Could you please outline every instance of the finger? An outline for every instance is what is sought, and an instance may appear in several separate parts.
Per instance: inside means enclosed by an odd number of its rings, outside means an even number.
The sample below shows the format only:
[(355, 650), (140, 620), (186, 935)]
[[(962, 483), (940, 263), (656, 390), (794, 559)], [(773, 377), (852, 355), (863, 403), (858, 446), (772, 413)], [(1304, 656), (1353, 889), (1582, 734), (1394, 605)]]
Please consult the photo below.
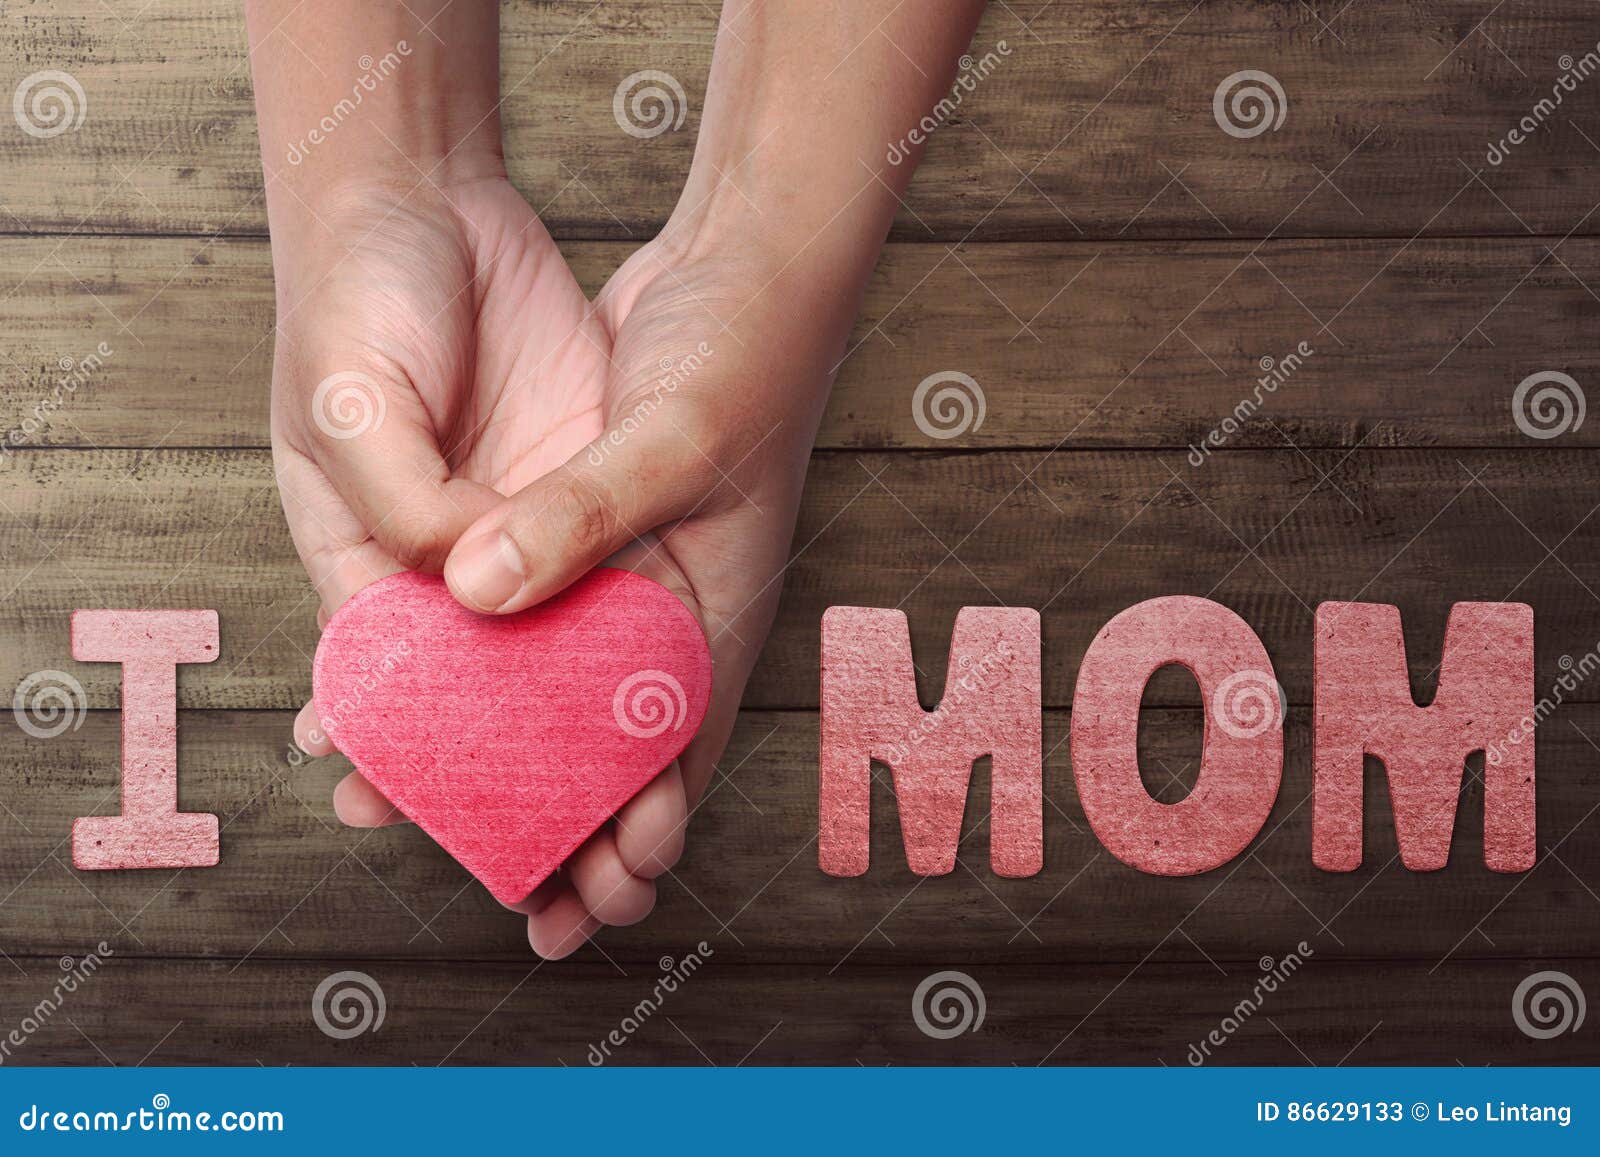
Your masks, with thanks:
[(293, 724), (293, 734), (296, 745), (310, 757), (319, 758), (332, 754), (336, 749), (322, 728), (312, 702), (307, 702), (298, 713)]
[(587, 449), (493, 508), (469, 527), (446, 561), (444, 576), (456, 598), (470, 608), (487, 613), (511, 613), (552, 596), (637, 537), (694, 509), (718, 480), (715, 468), (693, 441), (661, 412), (618, 443), (610, 432)]
[(560, 959), (574, 952), (600, 928), (600, 922), (592, 916), (574, 891), (567, 890), (562, 893), (542, 911), (528, 918), (528, 936), (530, 945), (538, 955), (548, 960)]
[[(776, 613), (779, 590), (771, 585), (750, 599), (731, 617), (704, 614), (714, 670), (714, 688), (710, 703), (693, 739), (679, 756), (688, 805), (692, 812), (707, 790), (735, 726), (744, 689), (760, 652), (742, 640), (765, 638)], [(779, 573), (781, 566), (768, 559), (753, 570), (758, 575)]]
[(309, 359), (304, 381), (315, 384), (298, 393), (310, 409), (311, 422), (306, 425), (309, 454), (379, 547), (404, 569), (437, 571), (464, 529), (500, 499), (490, 487), (453, 476), (441, 453), (433, 419), (411, 382), (394, 382), (360, 368), (361, 358), (322, 355)]
[(525, 899), (512, 903), (501, 902), (509, 910), (529, 916), (537, 915), (546, 909), (562, 892), (572, 890), (564, 871), (559, 870), (542, 881)]
[(616, 815), (615, 823), (617, 852), (625, 869), (636, 877), (653, 880), (671, 869), (679, 861), (684, 848), (688, 811), (682, 776), (678, 763), (674, 761), (670, 766), (623, 806)]
[(597, 832), (575, 853), (569, 862), (571, 880), (588, 911), (602, 923), (617, 926), (632, 924), (644, 918), (654, 906), (656, 895), (654, 882), (632, 875), (624, 865), (618, 853), (613, 829), (609, 825)]
[(333, 798), (335, 814), (340, 821), (348, 826), (360, 828), (371, 828), (411, 822), (400, 810), (359, 773), (351, 772), (335, 787)]

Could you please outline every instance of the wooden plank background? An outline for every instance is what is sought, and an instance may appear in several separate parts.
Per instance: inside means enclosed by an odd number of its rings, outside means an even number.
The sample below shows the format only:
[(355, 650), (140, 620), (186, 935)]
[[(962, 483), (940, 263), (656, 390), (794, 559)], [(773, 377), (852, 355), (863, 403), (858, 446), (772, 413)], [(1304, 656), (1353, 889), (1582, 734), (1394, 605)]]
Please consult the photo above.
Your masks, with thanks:
[[(1600, 995), (1600, 681), (1582, 681), (1538, 729), (1540, 862), (1522, 877), (1484, 870), (1477, 763), (1470, 764), (1450, 868), (1416, 875), (1398, 866), (1381, 770), (1369, 768), (1367, 862), (1348, 876), (1316, 872), (1308, 851), (1311, 615), (1321, 599), (1361, 598), (1402, 607), (1415, 690), (1430, 695), (1448, 605), (1464, 599), (1519, 599), (1535, 606), (1540, 693), (1600, 643), (1597, 422), (1535, 439), (1515, 419), (1512, 391), (1537, 371), (1598, 379), (1600, 80), (1580, 83), (1532, 138), (1494, 166), (1484, 156), (1600, 38), (1589, 3), (1343, 2), (995, 3), (973, 49), (1010, 52), (934, 138), (872, 284), (819, 439), (780, 616), (722, 768), (654, 917), (558, 964), (537, 965), (510, 918), (416, 830), (348, 831), (333, 820), (328, 793), (347, 765), (290, 760), (289, 721), (308, 693), (314, 607), (281, 521), (267, 447), (271, 275), (242, 22), (231, 0), (156, 0), (136, 16), (89, 0), (4, 6), (6, 85), (45, 68), (72, 72), (89, 102), (82, 128), (44, 141), (0, 125), (0, 425), (12, 430), (0, 466), (0, 688), (53, 668), (80, 680), (90, 709), (75, 730), (36, 740), (7, 719), (0, 758), (0, 1035), (34, 1012), (70, 959), (107, 946), (103, 967), (14, 1053), (23, 1063), (587, 1063), (588, 1048), (633, 1014), (664, 968), (706, 943), (706, 965), (614, 1052), (615, 1063), (1186, 1063), (1187, 1052), (1249, 996), (1262, 968), (1307, 944), (1306, 966), (1215, 1049), (1215, 1063), (1596, 1063), (1595, 1027), (1541, 1041), (1517, 1029), (1512, 994), (1527, 975), (1553, 968)], [(957, 609), (994, 601), (1042, 608), (1045, 634), (1046, 870), (1028, 881), (988, 873), (982, 764), (956, 873), (920, 881), (906, 870), (887, 787), (876, 790), (872, 871), (852, 881), (826, 879), (815, 867), (817, 640), (821, 611), (835, 602), (905, 607), (932, 704)], [(1065, 741), (1078, 658), (1104, 619), (1139, 599), (1174, 592), (1217, 597), (1258, 628), (1289, 699), (1284, 788), (1265, 832), (1235, 864), (1192, 880), (1149, 879), (1106, 855), (1083, 821)], [(507, 147), (514, 175), (591, 288), (664, 221), (689, 161), (717, 7), (688, 0), (546, 1), (502, 6)], [(222, 615), (222, 660), (180, 673), (182, 804), (224, 817), (223, 864), (202, 873), (75, 873), (67, 851), (70, 819), (114, 806), (117, 673), (68, 658), (67, 618), (77, 606), (204, 605)], [(1140, 743), (1148, 788), (1169, 801), (1192, 784), (1202, 725), (1191, 682), (1162, 672), (1149, 687)], [(611, 119), (616, 83), (642, 67), (671, 71), (690, 95), (684, 130), (639, 142)], [(919, 981), (949, 967), (968, 972), (987, 998), (983, 1028), (946, 1041), (922, 1035), (909, 1007)], [(344, 969), (369, 973), (387, 999), (383, 1028), (343, 1041), (319, 1032), (309, 1008), (319, 981)], [(911, 391), (931, 372), (973, 374), (988, 403), (982, 427), (934, 441), (912, 420)], [(1236, 140), (1213, 119), (1212, 92), (1242, 68), (1271, 72), (1289, 105), (1280, 130)], [(1233, 411), (1262, 370), (1304, 342), (1316, 352), (1215, 455), (1194, 465), (1188, 450)], [(35, 416), (65, 374), (82, 379), (63, 407)]]

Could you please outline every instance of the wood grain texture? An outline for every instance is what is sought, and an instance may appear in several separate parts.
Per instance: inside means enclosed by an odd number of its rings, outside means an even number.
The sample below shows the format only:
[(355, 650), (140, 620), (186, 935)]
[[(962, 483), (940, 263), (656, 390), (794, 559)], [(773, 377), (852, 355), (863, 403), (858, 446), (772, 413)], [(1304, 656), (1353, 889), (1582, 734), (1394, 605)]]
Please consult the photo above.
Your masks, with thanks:
[[(1332, 598), (1395, 603), (1402, 608), (1414, 684), (1429, 695), (1448, 610), (1455, 601), (1518, 599), (1535, 606), (1538, 686), (1548, 690), (1562, 671), (1561, 657), (1579, 658), (1600, 640), (1600, 521), (1595, 517), (1593, 450), (1438, 452), (1364, 449), (1355, 451), (1249, 451), (1215, 457), (1196, 469), (1178, 452), (860, 454), (824, 451), (814, 455), (779, 617), (744, 703), (756, 709), (817, 706), (820, 615), (834, 603), (904, 608), (928, 697), (938, 692), (955, 615), (962, 605), (1024, 605), (1043, 611), (1045, 703), (1066, 707), (1081, 652), (1111, 615), (1147, 597), (1185, 593), (1213, 597), (1238, 612), (1260, 634), (1293, 703), (1309, 702), (1312, 622), (1315, 604)], [(70, 661), (66, 626), (79, 607), (205, 606), (222, 615), (220, 661), (179, 671), (180, 706), (192, 708), (296, 708), (308, 698), (310, 657), (316, 647), (315, 601), (282, 522), (266, 451), (81, 451), (17, 452), (0, 460), (0, 501), (8, 517), (0, 573), (9, 619), (8, 646), (0, 651), (0, 687), (39, 669), (64, 669), (82, 682), (91, 707), (116, 706), (118, 668)], [(1156, 704), (1193, 702), (1191, 689), (1165, 679), (1151, 692)], [(1600, 680), (1585, 680), (1573, 696), (1600, 701)]]
[[(974, 777), (958, 867), (950, 876), (917, 878), (907, 868), (886, 773), (874, 790), (871, 869), (856, 879), (825, 878), (816, 863), (817, 719), (813, 713), (745, 712), (693, 826), (687, 859), (660, 886), (659, 909), (642, 925), (605, 931), (585, 959), (646, 963), (708, 938), (730, 963), (812, 963), (827, 966), (1076, 962), (1247, 962), (1305, 940), (1321, 958), (1453, 961), (1482, 957), (1600, 954), (1600, 901), (1585, 882), (1600, 876), (1599, 706), (1570, 704), (1554, 711), (1538, 730), (1540, 864), (1527, 875), (1494, 874), (1483, 867), (1481, 762), (1464, 785), (1450, 867), (1438, 873), (1412, 873), (1398, 864), (1385, 779), (1369, 770), (1365, 863), (1352, 874), (1323, 873), (1310, 862), (1310, 713), (1290, 708), (1284, 782), (1271, 818), (1248, 852), (1221, 869), (1188, 879), (1145, 876), (1106, 854), (1085, 820), (1072, 778), (1066, 712), (1050, 712), (1045, 725), (1045, 868), (1035, 877), (1002, 880), (989, 870), (987, 767)], [(117, 716), (97, 711), (61, 737), (6, 745), (0, 773), (11, 787), (1, 816), (0, 941), (10, 954), (74, 953), (104, 937), (120, 956), (201, 956), (228, 962), (288, 957), (529, 960), (522, 918), (507, 912), (421, 832), (409, 826), (366, 831), (344, 828), (331, 813), (331, 788), (349, 768), (344, 759), (289, 764), (290, 713), (185, 713), (181, 718), (181, 805), (221, 816), (223, 855), (219, 868), (181, 872), (73, 872), (64, 846), (73, 817), (117, 810)], [(1181, 798), (1194, 781), (1203, 720), (1197, 710), (1155, 709), (1141, 720), (1141, 760), (1148, 788), (1163, 802)]]
[[(973, 972), (987, 1005), (981, 1028), (947, 1040), (929, 1039), (912, 1020), (912, 997), (929, 968), (862, 968), (832, 975), (825, 967), (750, 968), (727, 964), (717, 943), (703, 965), (652, 1013), (638, 1011), (659, 977), (650, 965), (616, 970), (603, 965), (419, 964), (353, 958), (337, 962), (253, 962), (235, 970), (223, 962), (110, 960), (15, 1053), (15, 1063), (152, 1066), (210, 1063), (452, 1065), (589, 1063), (589, 1049), (626, 1022), (632, 1036), (611, 1051), (610, 1064), (722, 1065), (845, 1064), (1188, 1064), (1189, 1048), (1229, 1018), (1260, 976), (1253, 965), (1192, 969), (1152, 963), (1136, 972), (1094, 964), (985, 968)], [(1537, 966), (1573, 966), (1563, 961), (1512, 960), (1454, 965), (1432, 974), (1426, 964), (1345, 963), (1312, 958), (1234, 1031), (1207, 1063), (1230, 1065), (1594, 1064), (1600, 1057), (1596, 1034), (1579, 1032), (1544, 1041), (1530, 1040), (1513, 1025), (1511, 997), (1519, 981)], [(312, 1021), (312, 995), (334, 968), (363, 970), (385, 994), (382, 1028), (347, 1040), (330, 1040)], [(6, 966), (0, 994), (8, 1006), (31, 1007), (59, 975), (55, 959), (27, 959), (28, 976)]]
[[(1581, 85), (1503, 165), (1488, 166), (1485, 153), (1553, 90), (1562, 58), (1595, 48), (1592, 14), (1582, 0), (1488, 13), (1474, 2), (1289, 5), (1264, 0), (1049, 3), (1021, 0), (992, 8), (974, 41), (973, 56), (1010, 47), (934, 133), (895, 231), (904, 238), (1055, 238), (1478, 234), (1594, 230), (1591, 143), (1600, 139), (1600, 88)], [(264, 233), (261, 174), (241, 13), (229, 0), (157, 0), (132, 18), (91, 0), (8, 7), (7, 73), (14, 81), (41, 68), (71, 71), (88, 97), (82, 128), (51, 139), (0, 133), (0, 163), (7, 173), (3, 227), (14, 232)], [(709, 62), (718, 6), (691, 0), (553, 0), (502, 5), (504, 136), (513, 176), (559, 237), (645, 238), (664, 222), (689, 164)], [(613, 95), (626, 76), (646, 68), (670, 72), (684, 88), (689, 111), (680, 130), (642, 141), (621, 131), (613, 115)], [(1225, 134), (1212, 112), (1221, 81), (1245, 68), (1269, 72), (1281, 85), (1288, 110), (1280, 128), (1246, 140)], [(364, 69), (347, 62), (352, 87)]]
[[(1226, 436), (1228, 446), (1532, 446), (1513, 418), (1512, 391), (1528, 374), (1556, 368), (1586, 382), (1600, 376), (1600, 357), (1586, 338), (1600, 323), (1600, 242), (1500, 240), (1002, 244), (891, 244), (875, 273), (820, 431), (819, 447), (871, 449), (1198, 446), (1245, 401), (1260, 410)], [(0, 420), (12, 433), (5, 446), (265, 446), (273, 339), (273, 282), (265, 241), (79, 237), (12, 241), (0, 247), (0, 328), (10, 344), (0, 372)], [(918, 426), (912, 397), (919, 381), (945, 369), (971, 374), (985, 394), (983, 422), (945, 442)], [(592, 293), (633, 248), (626, 243), (570, 242), (564, 248)], [(1564, 434), (1562, 445), (1600, 445), (1600, 422)], [(1289, 366), (1275, 379), (1261, 361)]]
[[(1368, 769), (1367, 865), (1343, 877), (1311, 867), (1308, 756), (1312, 609), (1325, 598), (1399, 603), (1416, 694), (1428, 699), (1450, 603), (1518, 598), (1535, 606), (1539, 694), (1600, 643), (1596, 422), (1542, 442), (1514, 421), (1511, 392), (1530, 373), (1558, 370), (1593, 388), (1600, 277), (1593, 170), (1600, 151), (1600, 80), (1580, 84), (1501, 165), (1484, 158), (1600, 37), (1584, 0), (1494, 8), (1468, 0), (1050, 2), (992, 4), (973, 52), (1010, 50), (935, 132), (872, 284), (819, 437), (779, 619), (693, 837), (651, 920), (605, 933), (569, 963), (537, 966), (510, 916), (414, 828), (353, 832), (334, 821), (328, 796), (346, 763), (290, 761), (290, 714), (308, 696), (315, 604), (283, 526), (265, 438), (274, 305), (243, 22), (234, 0), (156, 0), (135, 16), (93, 0), (7, 5), (1, 93), (41, 70), (69, 70), (88, 95), (83, 127), (50, 139), (0, 130), (0, 525), (0, 689), (40, 670), (68, 672), (93, 710), (55, 739), (33, 739), (7, 718), (0, 743), (0, 1008), (11, 1025), (36, 1014), (70, 958), (107, 944), (107, 962), (7, 1063), (587, 1063), (588, 1048), (637, 1012), (662, 967), (707, 942), (707, 965), (617, 1052), (613, 1063), (1187, 1063), (1187, 1048), (1237, 1012), (1264, 967), (1306, 943), (1309, 964), (1217, 1049), (1214, 1063), (1600, 1063), (1592, 1032), (1533, 1041), (1515, 1027), (1511, 994), (1529, 973), (1557, 967), (1596, 991), (1600, 686), (1582, 679), (1539, 728), (1539, 866), (1510, 878), (1481, 866), (1481, 787), (1468, 775), (1449, 869), (1416, 875), (1398, 866), (1382, 776)], [(1047, 867), (1036, 878), (1003, 881), (987, 871), (984, 767), (979, 764), (957, 871), (921, 880), (906, 870), (887, 782), (874, 789), (873, 868), (856, 880), (824, 878), (815, 866), (818, 621), (829, 604), (897, 605), (908, 611), (925, 704), (939, 698), (951, 625), (960, 606), (1005, 602), (1044, 610)], [(1285, 784), (1265, 834), (1236, 862), (1199, 878), (1158, 881), (1113, 861), (1085, 826), (1064, 741), (1079, 655), (1106, 618), (1140, 599), (1177, 592), (1217, 597), (1259, 630), (1289, 698)], [(526, 0), (502, 5), (505, 141), (513, 174), (591, 290), (671, 212), (697, 130), (718, 5), (694, 0)], [(181, 806), (222, 815), (223, 863), (204, 873), (75, 873), (67, 863), (70, 820), (116, 809), (118, 670), (68, 659), (70, 611), (113, 606), (204, 606), (221, 612), (222, 661), (181, 672)], [(1147, 788), (1174, 801), (1192, 780), (1203, 724), (1190, 680), (1165, 670), (1148, 687), (1139, 741)], [(924, 976), (963, 967), (987, 996), (984, 1028), (947, 1042), (922, 1035), (909, 1007)], [(310, 1015), (317, 983), (347, 968), (371, 974), (387, 996), (383, 1030), (335, 1042)], [(618, 83), (643, 68), (670, 71), (688, 97), (682, 130), (637, 141), (612, 116)], [(971, 373), (985, 393), (985, 422), (946, 442), (917, 426), (911, 392), (930, 373)], [(1239, 140), (1212, 115), (1219, 83), (1247, 68), (1272, 74), (1288, 107), (1278, 130)], [(1187, 453), (1252, 394), (1263, 356), (1280, 360), (1304, 340), (1316, 351), (1209, 460)]]

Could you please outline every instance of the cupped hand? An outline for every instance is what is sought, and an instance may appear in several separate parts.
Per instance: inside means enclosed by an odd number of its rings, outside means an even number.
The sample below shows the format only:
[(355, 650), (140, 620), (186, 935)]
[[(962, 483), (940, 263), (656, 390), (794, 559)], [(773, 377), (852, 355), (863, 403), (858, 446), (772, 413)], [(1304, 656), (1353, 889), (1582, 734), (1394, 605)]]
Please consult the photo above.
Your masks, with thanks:
[[(654, 907), (656, 879), (677, 863), (691, 809), (706, 789), (735, 721), (740, 698), (775, 611), (805, 465), (837, 350), (831, 306), (797, 312), (783, 293), (789, 266), (746, 237), (734, 245), (706, 218), (684, 213), (628, 260), (591, 304), (526, 201), (501, 179), (403, 197), (380, 189), (351, 194), (325, 214), (328, 247), (299, 257), (282, 295), (273, 407), (274, 457), (289, 527), (327, 615), (362, 586), (401, 569), (440, 570), (457, 599), (481, 613), (510, 613), (542, 601), (602, 562), (625, 566), (667, 585), (695, 612), (710, 642), (714, 666), (712, 703), (690, 747), (522, 904), (533, 949), (551, 959), (570, 953), (602, 925), (635, 923)], [(346, 823), (366, 827), (403, 819), (367, 781), (353, 773), (335, 789), (335, 809)], [(297, 741), (313, 756), (333, 750), (308, 705), (295, 725)]]

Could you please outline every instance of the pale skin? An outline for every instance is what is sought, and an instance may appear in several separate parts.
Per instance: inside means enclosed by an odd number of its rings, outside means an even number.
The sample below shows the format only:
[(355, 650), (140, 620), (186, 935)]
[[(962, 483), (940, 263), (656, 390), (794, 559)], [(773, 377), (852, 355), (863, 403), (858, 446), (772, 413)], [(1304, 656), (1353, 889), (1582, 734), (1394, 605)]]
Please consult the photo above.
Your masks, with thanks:
[[(700, 117), (694, 161), (668, 226), (629, 258), (591, 302), (527, 201), (506, 179), (499, 131), (498, 7), (485, 0), (351, 0), (338, 4), (246, 0), (277, 294), (272, 423), (275, 467), (291, 534), (327, 617), (361, 587), (405, 568), (443, 573), (455, 598), (481, 614), (508, 614), (541, 602), (606, 560), (663, 582), (698, 616), (715, 663), (711, 706), (691, 745), (521, 905), (532, 949), (548, 959), (568, 955), (604, 925), (634, 924), (653, 908), (657, 880), (682, 856), (687, 820), (711, 779), (776, 607), (810, 448), (867, 281), (917, 157), (892, 166), (884, 156), (947, 91), (984, 1), (727, 0)], [(316, 418), (317, 386), (336, 374), (382, 392), (382, 419), (352, 438), (333, 436)], [(366, 827), (404, 820), (366, 780), (353, 773), (335, 789), (334, 808), (344, 823)], [(308, 703), (295, 724), (296, 741), (312, 756), (332, 751)], [(338, 115), (363, 73), (403, 42), (398, 65)], [(693, 354), (692, 369), (667, 391), (660, 380)], [(507, 99), (538, 103), (538, 76)], [(336, 126), (316, 143), (308, 134), (330, 115)], [(618, 80), (642, 64), (617, 62)]]

